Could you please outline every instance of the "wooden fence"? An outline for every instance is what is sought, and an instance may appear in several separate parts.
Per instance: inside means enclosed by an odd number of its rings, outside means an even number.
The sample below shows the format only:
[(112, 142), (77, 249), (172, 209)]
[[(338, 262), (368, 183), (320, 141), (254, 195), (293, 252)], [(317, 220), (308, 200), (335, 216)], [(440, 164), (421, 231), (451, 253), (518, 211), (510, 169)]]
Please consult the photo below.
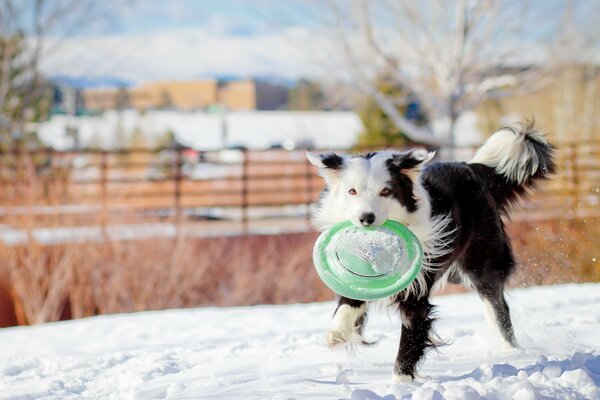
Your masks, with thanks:
[[(303, 151), (266, 150), (262, 151), (235, 150), (203, 151), (184, 149), (111, 151), (89, 150), (73, 151), (35, 150), (17, 150), (0, 153), (0, 226), (22, 228), (133, 225), (154, 222), (192, 227), (196, 233), (212, 235), (235, 232), (246, 233), (257, 227), (286, 231), (308, 229), (306, 218), (309, 205), (317, 198), (322, 186), (316, 170), (306, 159)], [(567, 143), (559, 146), (558, 159), (559, 171), (553, 179), (541, 185), (541, 190), (514, 215), (514, 219), (586, 218), (600, 215), (600, 142), (587, 143)], [(463, 149), (465, 160), (476, 149)]]
[(105, 226), (154, 222), (201, 225), (208, 231), (220, 225), (222, 230), (247, 232), (249, 222), (263, 221), (262, 225), (268, 226), (269, 222), (286, 225), (285, 220), (302, 219), (308, 207), (322, 189), (322, 182), (302, 152), (277, 150), (265, 151), (231, 150), (198, 152), (188, 149), (167, 149), (159, 151), (142, 150), (110, 151), (89, 150), (61, 152), (49, 150), (4, 152), (0, 156), (0, 224), (37, 227), (98, 225)]

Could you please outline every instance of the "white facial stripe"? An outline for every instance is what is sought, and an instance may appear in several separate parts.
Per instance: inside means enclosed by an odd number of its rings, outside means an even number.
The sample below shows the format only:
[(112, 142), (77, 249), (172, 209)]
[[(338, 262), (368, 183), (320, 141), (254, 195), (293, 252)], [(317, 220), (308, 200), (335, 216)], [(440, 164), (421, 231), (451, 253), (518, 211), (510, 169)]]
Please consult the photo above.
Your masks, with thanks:
[(387, 158), (379, 155), (377, 155), (370, 159), (366, 159), (362, 157), (357, 157), (353, 158), (349, 161), (348, 166), (344, 172), (342, 178), (342, 182), (348, 189), (352, 188), (356, 189), (359, 194), (363, 193), (370, 194), (378, 194), (383, 188), (387, 186), (390, 179), (391, 178), (385, 164)]

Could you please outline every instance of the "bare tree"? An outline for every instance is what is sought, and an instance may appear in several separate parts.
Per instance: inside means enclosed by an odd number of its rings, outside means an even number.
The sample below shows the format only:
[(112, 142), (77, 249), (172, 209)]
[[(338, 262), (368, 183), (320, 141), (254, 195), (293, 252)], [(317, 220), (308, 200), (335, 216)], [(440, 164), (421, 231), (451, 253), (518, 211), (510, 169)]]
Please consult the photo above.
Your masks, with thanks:
[[(330, 0), (320, 3), (321, 20), (327, 24), (340, 68), (346, 75), (345, 79), (366, 95), (371, 96), (385, 113), (411, 140), (436, 146), (455, 146), (455, 122), (465, 112), (473, 109), (484, 100), (524, 92), (544, 83), (543, 77), (548, 77), (549, 65), (543, 61), (547, 59), (547, 41), (553, 40), (557, 25), (551, 25), (546, 17), (560, 11), (561, 4), (546, 2), (508, 2), (492, 0), (437, 0), (423, 1), (401, 0), (355, 0), (349, 1)], [(400, 107), (416, 99), (430, 123), (423, 125), (409, 119), (399, 111)], [(377, 79), (384, 74), (405, 90), (401, 97), (393, 97), (377, 88)]]
[(0, 0), (0, 133), (9, 134), (16, 132), (23, 132), (25, 124), (39, 116), (41, 111), (39, 108), (41, 99), (49, 101), (48, 86), (40, 72), (41, 59), (57, 51), (65, 37), (74, 33), (92, 19), (104, 13), (106, 5), (90, 0)]
[(550, 58), (553, 68), (552, 80), (555, 92), (554, 108), (555, 132), (557, 139), (563, 142), (574, 141), (590, 141), (600, 125), (600, 117), (597, 112), (600, 93), (599, 87), (600, 73), (600, 26), (597, 22), (597, 17), (600, 12), (600, 2), (589, 2), (585, 11), (578, 7), (578, 2), (569, 1), (566, 5), (560, 18), (557, 22), (561, 28), (557, 30), (556, 38), (550, 51)]
[[(27, 124), (42, 118), (50, 105), (50, 87), (40, 72), (40, 64), (45, 57), (59, 50), (64, 38), (74, 33), (93, 17), (98, 17), (103, 8), (96, 5), (104, 3), (91, 0), (0, 0), (0, 151), (6, 146), (1, 139), (8, 139), (8, 146), (13, 145), (12, 141), (26, 138)], [(6, 173), (4, 177), (13, 182), (5, 186), (5, 193), (13, 193), (12, 197), (4, 198), (3, 202), (21, 204), (30, 211), (22, 225), (27, 235), (27, 244), (23, 246), (0, 245), (0, 284), (10, 287), (20, 323), (37, 323), (59, 319), (65, 305), (65, 299), (74, 279), (73, 261), (78, 249), (72, 247), (56, 248), (52, 252), (36, 241), (33, 228), (35, 198), (49, 187), (44, 182), (50, 175), (38, 173), (35, 155), (17, 152), (9, 169), (12, 179)], [(4, 154), (0, 152), (0, 160), (4, 160)]]

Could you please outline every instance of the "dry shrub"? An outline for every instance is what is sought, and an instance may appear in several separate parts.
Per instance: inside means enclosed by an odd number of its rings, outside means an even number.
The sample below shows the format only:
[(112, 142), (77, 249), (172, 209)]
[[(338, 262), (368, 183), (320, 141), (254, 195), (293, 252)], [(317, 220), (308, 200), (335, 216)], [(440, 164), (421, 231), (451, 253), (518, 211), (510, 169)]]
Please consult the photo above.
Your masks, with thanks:
[[(586, 282), (593, 282), (600, 281), (600, 248), (597, 243), (600, 236), (600, 220), (592, 218), (583, 220), (571, 219), (536, 221), (516, 221), (507, 223), (507, 229), (517, 260), (517, 268), (509, 283), (510, 287), (524, 287), (536, 285), (546, 285), (563, 283)], [(467, 291), (462, 285), (449, 285), (438, 294), (449, 294)]]
[(600, 281), (600, 249), (598, 245), (598, 239), (600, 235), (600, 219), (591, 218), (579, 220), (569, 220), (565, 219), (550, 221), (511, 223), (509, 227), (509, 233), (512, 239), (515, 252), (519, 261), (519, 266), (511, 284), (518, 286), (541, 285), (568, 282)]
[[(53, 321), (66, 316), (77, 318), (99, 314), (212, 305), (222, 306), (321, 301), (332, 299), (333, 295), (319, 279), (312, 265), (312, 247), (316, 238), (316, 233), (210, 238), (168, 238), (115, 242), (84, 243), (44, 247), (34, 242), (21, 246), (0, 246), (0, 280), (12, 295), (22, 324)], [(600, 280), (600, 257), (596, 242), (600, 232), (598, 220), (582, 221), (518, 222), (509, 224), (509, 230), (520, 265), (511, 283), (516, 286)]]
[(218, 268), (229, 271), (227, 282), (223, 287), (226, 296), (217, 303), (227, 305), (240, 305), (244, 304), (306, 302), (332, 299), (332, 294), (319, 279), (313, 267), (312, 260), (312, 248), (316, 238), (316, 234), (291, 234), (274, 236), (252, 236), (236, 238), (232, 243), (237, 250), (234, 258)]
[(202, 305), (248, 305), (266, 303), (283, 303), (321, 300), (333, 297), (319, 280), (312, 266), (312, 247), (315, 238), (314, 234), (289, 234), (274, 236), (254, 236), (207, 238), (195, 238), (167, 240), (161, 239), (125, 242), (97, 248), (93, 263), (82, 270), (88, 270), (87, 279), (91, 279), (89, 286), (94, 287), (92, 303), (96, 305), (99, 313), (107, 313), (169, 308), (190, 307)]
[(185, 296), (201, 281), (209, 263), (195, 262), (198, 253), (187, 241), (175, 239), (131, 241), (90, 246), (91, 259), (83, 269), (84, 273), (81, 279), (89, 282), (81, 287), (92, 287), (86, 302), (94, 305), (100, 314), (180, 307), (188, 306)]
[(61, 316), (68, 292), (73, 284), (73, 262), (76, 251), (73, 247), (44, 247), (31, 240), (28, 246), (10, 246), (0, 245), (0, 279), (13, 297), (16, 317), (20, 324), (33, 323), (39, 323), (58, 320)]
[(54, 246), (42, 246), (33, 241), (23, 246), (0, 245), (0, 278), (11, 291), (21, 324), (55, 321), (65, 315), (75, 318), (101, 314), (211, 305), (224, 306), (317, 301), (333, 298), (332, 294), (320, 281), (312, 265), (311, 256), (315, 233), (269, 236), (247, 236), (241, 237), (157, 239), (117, 242), (85, 243)]

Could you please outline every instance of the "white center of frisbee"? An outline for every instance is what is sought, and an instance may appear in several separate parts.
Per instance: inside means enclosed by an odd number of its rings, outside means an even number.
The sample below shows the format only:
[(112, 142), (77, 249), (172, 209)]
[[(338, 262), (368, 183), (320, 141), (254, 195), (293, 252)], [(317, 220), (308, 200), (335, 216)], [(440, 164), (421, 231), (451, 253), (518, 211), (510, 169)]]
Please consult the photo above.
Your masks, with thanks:
[(374, 272), (381, 274), (387, 274), (395, 272), (401, 268), (399, 265), (402, 261), (404, 250), (402, 240), (396, 235), (384, 228), (379, 228), (371, 230), (366, 230), (358, 228), (350, 228), (335, 237), (333, 245), (338, 249), (344, 248), (349, 250), (355, 255), (371, 265)]

